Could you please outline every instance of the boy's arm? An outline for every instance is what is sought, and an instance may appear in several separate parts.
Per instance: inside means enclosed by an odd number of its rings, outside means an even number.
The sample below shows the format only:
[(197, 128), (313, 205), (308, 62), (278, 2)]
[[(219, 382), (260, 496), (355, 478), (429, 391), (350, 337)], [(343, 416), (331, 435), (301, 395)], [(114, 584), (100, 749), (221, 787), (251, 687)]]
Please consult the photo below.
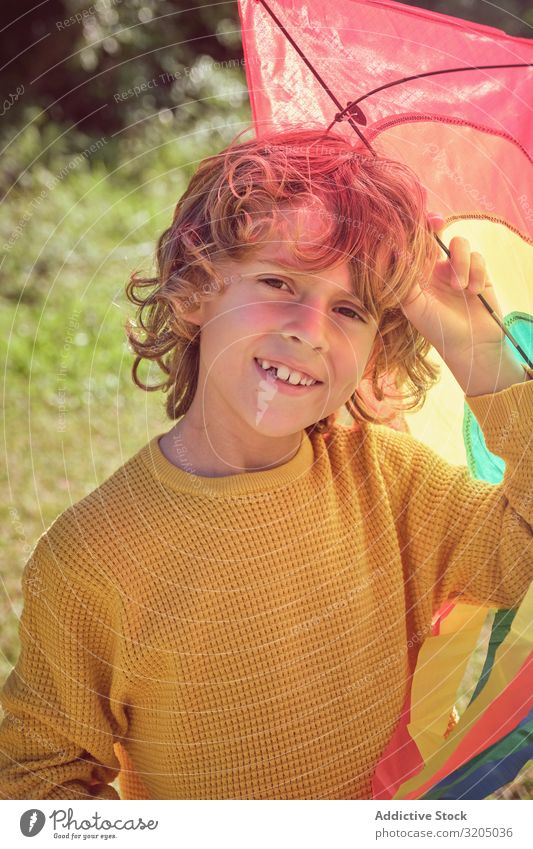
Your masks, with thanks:
[(507, 608), (516, 606), (524, 595), (533, 577), (533, 490), (533, 466), (531, 446), (533, 411), (533, 381), (529, 380), (493, 394), (465, 398), (482, 429), (488, 449), (505, 460), (506, 465), (503, 483), (495, 485), (473, 479), (466, 466), (453, 466), (412, 436), (401, 434), (393, 451), (385, 449), (385, 468), (389, 483), (404, 568), (406, 595), (422, 610), (426, 622), (448, 597), (460, 592), (463, 601)]
[(40, 539), (25, 568), (22, 582), (24, 606), (20, 624), (21, 652), (16, 666), (9, 676), (0, 697), (4, 718), (0, 730), (0, 799), (118, 799), (120, 795), (108, 784), (116, 778), (120, 767), (113, 748), (114, 736), (125, 729), (125, 718), (120, 705), (111, 702), (116, 646), (112, 609), (109, 597), (89, 567), (82, 578), (66, 565), (68, 557), (65, 541), (52, 545), (50, 531)]

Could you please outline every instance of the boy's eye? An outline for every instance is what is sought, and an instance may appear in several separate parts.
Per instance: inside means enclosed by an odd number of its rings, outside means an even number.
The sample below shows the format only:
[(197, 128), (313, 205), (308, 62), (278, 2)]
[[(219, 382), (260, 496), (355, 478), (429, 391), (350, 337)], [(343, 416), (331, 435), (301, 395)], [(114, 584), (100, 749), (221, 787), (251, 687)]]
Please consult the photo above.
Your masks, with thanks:
[(345, 307), (341, 307), (340, 310), (345, 310), (352, 314), (351, 316), (347, 316), (347, 317), (357, 319), (366, 323), (364, 318), (357, 311), (352, 308)]
[[(270, 286), (270, 282), (273, 281), (286, 285), (285, 281), (282, 280), (278, 278), (272, 277), (268, 278), (263, 278), (259, 281), (265, 283)], [(274, 286), (270, 288), (278, 288), (280, 287)]]
[[(361, 321), (365, 323), (367, 322), (362, 315), (353, 308), (345, 307), (340, 307), (339, 310), (344, 310), (352, 314), (345, 317), (355, 320)], [(267, 285), (271, 288), (280, 289), (280, 287), (271, 285), (272, 282), (279, 283), (283, 285), (287, 285), (284, 281), (279, 278), (273, 277), (267, 278), (261, 278), (259, 282), (265, 283)]]

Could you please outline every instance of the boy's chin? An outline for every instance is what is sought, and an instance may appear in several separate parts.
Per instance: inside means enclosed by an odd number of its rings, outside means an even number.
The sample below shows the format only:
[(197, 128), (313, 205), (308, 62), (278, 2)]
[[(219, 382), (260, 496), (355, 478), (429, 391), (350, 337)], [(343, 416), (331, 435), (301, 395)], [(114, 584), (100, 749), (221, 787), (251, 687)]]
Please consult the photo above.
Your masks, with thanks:
[(315, 418), (301, 416), (288, 418), (277, 415), (268, 416), (268, 411), (262, 415), (259, 411), (254, 425), (254, 429), (263, 436), (274, 439), (282, 439), (300, 433), (307, 428), (317, 423)]

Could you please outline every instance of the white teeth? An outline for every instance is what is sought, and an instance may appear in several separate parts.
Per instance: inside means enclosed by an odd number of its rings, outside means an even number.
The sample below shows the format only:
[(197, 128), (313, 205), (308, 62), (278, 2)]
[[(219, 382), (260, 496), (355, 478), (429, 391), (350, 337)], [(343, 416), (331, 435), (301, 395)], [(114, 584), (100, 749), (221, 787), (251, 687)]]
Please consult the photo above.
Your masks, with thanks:
[(313, 379), (305, 376), (298, 371), (290, 371), (288, 367), (284, 365), (278, 366), (274, 366), (267, 360), (260, 360), (258, 361), (263, 369), (267, 370), (273, 367), (276, 369), (277, 374), (277, 378), (293, 385), (299, 385), (310, 386), (317, 382)]

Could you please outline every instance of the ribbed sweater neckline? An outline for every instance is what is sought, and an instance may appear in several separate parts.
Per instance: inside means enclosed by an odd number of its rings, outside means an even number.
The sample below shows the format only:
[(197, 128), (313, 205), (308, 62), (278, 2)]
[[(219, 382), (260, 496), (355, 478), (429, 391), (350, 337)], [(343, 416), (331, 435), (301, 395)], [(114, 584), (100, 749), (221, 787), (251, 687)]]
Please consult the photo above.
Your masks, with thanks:
[(287, 486), (306, 474), (313, 467), (314, 457), (313, 443), (304, 429), (299, 449), (292, 459), (278, 467), (260, 471), (239, 473), (222, 477), (207, 477), (190, 473), (170, 462), (163, 453), (159, 445), (159, 440), (165, 433), (161, 433), (151, 439), (139, 452), (139, 456), (152, 475), (165, 486), (174, 491), (202, 497), (222, 498), (227, 497), (240, 497), (247, 494), (270, 492)]

